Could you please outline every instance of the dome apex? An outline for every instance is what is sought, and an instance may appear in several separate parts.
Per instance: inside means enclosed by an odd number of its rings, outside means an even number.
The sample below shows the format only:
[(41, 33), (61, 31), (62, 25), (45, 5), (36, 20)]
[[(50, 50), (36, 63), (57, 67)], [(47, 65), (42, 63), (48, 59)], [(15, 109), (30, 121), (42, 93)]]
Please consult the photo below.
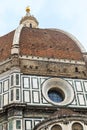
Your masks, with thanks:
[(29, 13), (30, 11), (30, 7), (28, 5), (26, 8), (26, 12)]
[(30, 14), (30, 7), (28, 5), (26, 8), (26, 15), (23, 17), (22, 18), (20, 21), (20, 24), (24, 24), (22, 25), (32, 28), (37, 28), (38, 26), (38, 22), (36, 18)]

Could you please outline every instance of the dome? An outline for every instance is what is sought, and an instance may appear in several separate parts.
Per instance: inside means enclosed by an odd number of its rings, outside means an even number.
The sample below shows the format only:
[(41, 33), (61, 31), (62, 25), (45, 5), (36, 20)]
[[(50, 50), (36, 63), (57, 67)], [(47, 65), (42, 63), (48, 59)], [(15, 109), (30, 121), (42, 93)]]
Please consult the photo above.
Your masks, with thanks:
[(21, 32), (20, 39), (20, 43), (19, 41), (20, 47), (20, 54), (23, 55), (30, 55), (40, 57), (54, 58), (58, 59), (62, 59), (79, 60), (83, 60), (83, 57), (80, 49), (75, 42), (75, 41), (70, 38), (70, 37), (63, 33), (62, 32), (48, 29), (30, 29), (26, 27), (24, 27)]
[(44, 29), (38, 28), (38, 22), (36, 18), (30, 14), (30, 9), (28, 6), (26, 9), (26, 14), (20, 21), (20, 23), (17, 29), (11, 32), (4, 36), (0, 37), (0, 62), (4, 61), (5, 60), (10, 58), (12, 56), (10, 55), (16, 54), (19, 56), (31, 56), (35, 57), (46, 58), (51, 59), (49, 58), (55, 59), (72, 60), (81, 61), (85, 60), (83, 58), (83, 51), (81, 45), (77, 39), (75, 38), (70, 34), (58, 29)]
[[(22, 28), (18, 34), (17, 30), (11, 32), (4, 36), (0, 37), (0, 48), (1, 46), (0, 53), (0, 62), (4, 60), (5, 60), (11, 56), (11, 48), (15, 48), (11, 46), (17, 45), (19, 49), (19, 55), (35, 56), (37, 57), (50, 58), (61, 59), (65, 59), (74, 60), (83, 61), (83, 55), (81, 50), (77, 44), (73, 39), (63, 32), (62, 32), (59, 30), (55, 31), (57, 30), (46, 29), (32, 28), (32, 29), (28, 27), (22, 27)], [(18, 36), (19, 34), (19, 38)], [(13, 51), (12, 53), (14, 53)], [(16, 54), (16, 51), (15, 52)]]

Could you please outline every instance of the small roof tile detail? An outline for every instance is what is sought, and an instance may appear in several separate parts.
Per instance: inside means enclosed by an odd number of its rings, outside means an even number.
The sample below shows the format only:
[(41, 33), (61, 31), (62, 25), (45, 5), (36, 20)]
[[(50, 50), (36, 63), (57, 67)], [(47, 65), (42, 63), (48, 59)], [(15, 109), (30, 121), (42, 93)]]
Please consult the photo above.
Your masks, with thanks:
[[(23, 27), (21, 33), (20, 32), (19, 47), (20, 50), (19, 55), (21, 55), (34, 56), (48, 58), (63, 59), (74, 60), (83, 61), (83, 55), (80, 49), (76, 43), (70, 37), (63, 33), (59, 31), (48, 29), (42, 29), (34, 28), (30, 29), (29, 27)], [(1, 62), (7, 59), (11, 56), (11, 51), (15, 30), (1, 37), (0, 38), (0, 62)]]
[(4, 61), (5, 60), (11, 56), (11, 49), (13, 40), (14, 32), (16, 31), (13, 31), (1, 37), (0, 38), (0, 62)]

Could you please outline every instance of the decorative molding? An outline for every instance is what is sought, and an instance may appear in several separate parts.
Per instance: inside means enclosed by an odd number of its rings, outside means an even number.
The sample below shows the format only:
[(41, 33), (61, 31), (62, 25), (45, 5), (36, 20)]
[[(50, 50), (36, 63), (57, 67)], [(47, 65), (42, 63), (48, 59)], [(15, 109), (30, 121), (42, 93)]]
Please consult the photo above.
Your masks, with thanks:
[(66, 63), (69, 64), (67, 63), (71, 64), (84, 65), (85, 65), (85, 62), (83, 61), (78, 61), (65, 59), (58, 59), (48, 58), (44, 57), (46, 58), (40, 57), (30, 56), (26, 56), (24, 55), (19, 57), (21, 58), (19, 59), (24, 59), (28, 60), (26, 59), (32, 60), (43, 61), (56, 62), (62, 63)]
[(2, 62), (0, 62), (0, 66), (1, 66), (11, 61), (13, 59), (8, 59)]

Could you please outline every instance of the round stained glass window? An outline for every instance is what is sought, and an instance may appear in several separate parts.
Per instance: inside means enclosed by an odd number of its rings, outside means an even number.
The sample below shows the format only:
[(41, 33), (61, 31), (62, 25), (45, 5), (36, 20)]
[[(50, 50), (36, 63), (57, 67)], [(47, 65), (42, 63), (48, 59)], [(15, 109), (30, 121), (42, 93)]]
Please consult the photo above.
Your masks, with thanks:
[(48, 91), (48, 96), (50, 99), (51, 100), (58, 103), (58, 102), (62, 102), (64, 99), (63, 93), (59, 91), (54, 89), (55, 90), (51, 89)]
[(72, 87), (68, 82), (63, 79), (57, 78), (51, 78), (49, 79), (44, 82), (43, 81), (42, 88), (42, 93), (45, 99), (50, 103), (54, 105), (62, 106), (70, 104), (73, 100), (74, 96), (74, 92)]

